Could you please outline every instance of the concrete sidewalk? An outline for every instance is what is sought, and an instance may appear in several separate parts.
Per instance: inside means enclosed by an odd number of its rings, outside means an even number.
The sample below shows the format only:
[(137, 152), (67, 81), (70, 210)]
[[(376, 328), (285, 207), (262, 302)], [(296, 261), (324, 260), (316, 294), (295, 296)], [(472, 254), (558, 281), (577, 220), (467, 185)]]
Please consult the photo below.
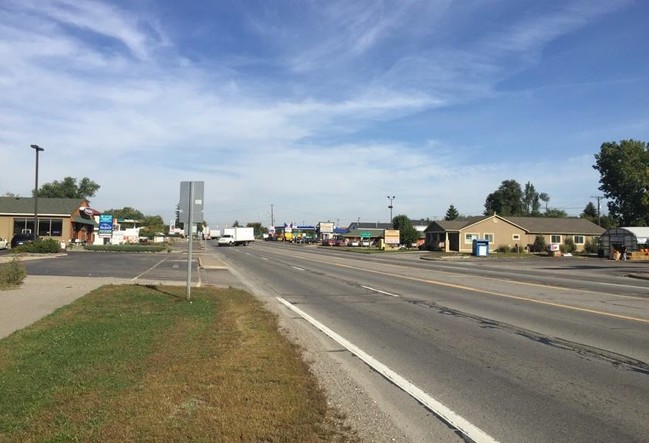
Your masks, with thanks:
[(101, 286), (109, 284), (116, 284), (133, 283), (129, 280), (112, 278), (89, 277), (33, 276), (28, 275), (21, 285), (17, 288), (0, 292), (0, 339), (9, 335), (15, 331), (23, 328), (50, 314), (60, 307), (65, 305)]

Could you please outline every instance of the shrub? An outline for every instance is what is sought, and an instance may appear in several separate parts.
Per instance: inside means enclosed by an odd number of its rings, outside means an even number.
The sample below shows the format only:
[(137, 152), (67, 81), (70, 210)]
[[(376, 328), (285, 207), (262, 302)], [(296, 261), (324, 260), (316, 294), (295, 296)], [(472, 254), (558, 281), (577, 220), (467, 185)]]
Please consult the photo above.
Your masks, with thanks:
[(45, 239), (38, 239), (32, 243), (23, 245), (22, 245), (11, 250), (17, 253), (23, 252), (36, 253), (55, 253), (59, 252), (61, 248), (59, 241), (51, 238)]
[(576, 250), (576, 246), (573, 239), (568, 237), (564, 241), (564, 243), (560, 246), (561, 252), (566, 253), (574, 253)]
[(598, 238), (594, 238), (591, 240), (586, 240), (584, 247), (584, 251), (588, 253), (598, 253), (600, 245), (599, 244), (599, 240)]
[(16, 255), (10, 262), (0, 264), (0, 289), (7, 289), (18, 286), (22, 283), (27, 274), (24, 266)]
[(544, 237), (539, 235), (537, 235), (531, 248), (532, 253), (533, 252), (541, 252), (545, 251), (546, 247), (546, 242)]
[(496, 252), (501, 253), (508, 253), (512, 250), (511, 249), (509, 246), (505, 245), (500, 245), (496, 250)]

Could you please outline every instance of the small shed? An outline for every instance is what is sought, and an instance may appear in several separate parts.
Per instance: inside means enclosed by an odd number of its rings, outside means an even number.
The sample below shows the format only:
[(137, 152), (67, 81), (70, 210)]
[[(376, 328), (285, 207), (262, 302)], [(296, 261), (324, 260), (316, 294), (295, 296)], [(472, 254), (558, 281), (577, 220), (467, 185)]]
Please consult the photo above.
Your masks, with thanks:
[(636, 251), (642, 248), (649, 248), (649, 227), (620, 227), (607, 230), (599, 237), (599, 245), (601, 253), (606, 257), (610, 257), (613, 251), (618, 250), (624, 245), (630, 251)]

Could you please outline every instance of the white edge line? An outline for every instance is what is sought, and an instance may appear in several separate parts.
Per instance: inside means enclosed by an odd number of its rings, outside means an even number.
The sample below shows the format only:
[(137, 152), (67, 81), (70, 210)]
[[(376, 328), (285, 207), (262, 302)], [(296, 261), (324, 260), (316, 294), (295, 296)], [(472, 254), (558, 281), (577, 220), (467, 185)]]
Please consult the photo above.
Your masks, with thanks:
[(401, 297), (397, 294), (395, 294), (384, 291), (367, 286), (362, 286), (362, 288), (368, 289), (368, 290), (386, 295), (388, 295), (394, 297)]
[(304, 271), (306, 270), (303, 268), (301, 268), (296, 266), (293, 266), (291, 267), (297, 270)]
[(376, 371), (414, 398), (449, 424), (476, 443), (489, 442), (497, 442), (495, 439), (453, 411), (395, 372), (382, 363), (363, 351), (359, 348), (286, 300), (281, 297), (275, 297), (278, 301), (299, 315), (325, 334), (362, 360)]

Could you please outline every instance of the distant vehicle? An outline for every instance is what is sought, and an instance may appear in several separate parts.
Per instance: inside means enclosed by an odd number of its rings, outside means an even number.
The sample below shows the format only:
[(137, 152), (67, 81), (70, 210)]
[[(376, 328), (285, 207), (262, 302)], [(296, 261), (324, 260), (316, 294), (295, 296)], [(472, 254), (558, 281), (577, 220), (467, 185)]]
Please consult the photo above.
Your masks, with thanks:
[(0, 249), (7, 249), (9, 245), (9, 241), (5, 239), (1, 238), (0, 239)]
[(362, 240), (360, 246), (365, 247), (369, 247), (370, 245), (370, 240)]
[(352, 240), (349, 242), (349, 246), (356, 247), (360, 246), (360, 244), (358, 240)]
[(218, 241), (218, 246), (234, 246), (247, 245), (255, 240), (254, 237), (254, 228), (250, 227), (235, 227), (233, 228), (225, 228), (222, 235)]
[(21, 233), (15, 235), (14, 236), (11, 241), (11, 248), (13, 248), (24, 245), (32, 243), (33, 241), (31, 234)]
[(228, 234), (223, 234), (218, 240), (218, 246), (230, 246), (234, 245), (234, 238), (232, 235)]

